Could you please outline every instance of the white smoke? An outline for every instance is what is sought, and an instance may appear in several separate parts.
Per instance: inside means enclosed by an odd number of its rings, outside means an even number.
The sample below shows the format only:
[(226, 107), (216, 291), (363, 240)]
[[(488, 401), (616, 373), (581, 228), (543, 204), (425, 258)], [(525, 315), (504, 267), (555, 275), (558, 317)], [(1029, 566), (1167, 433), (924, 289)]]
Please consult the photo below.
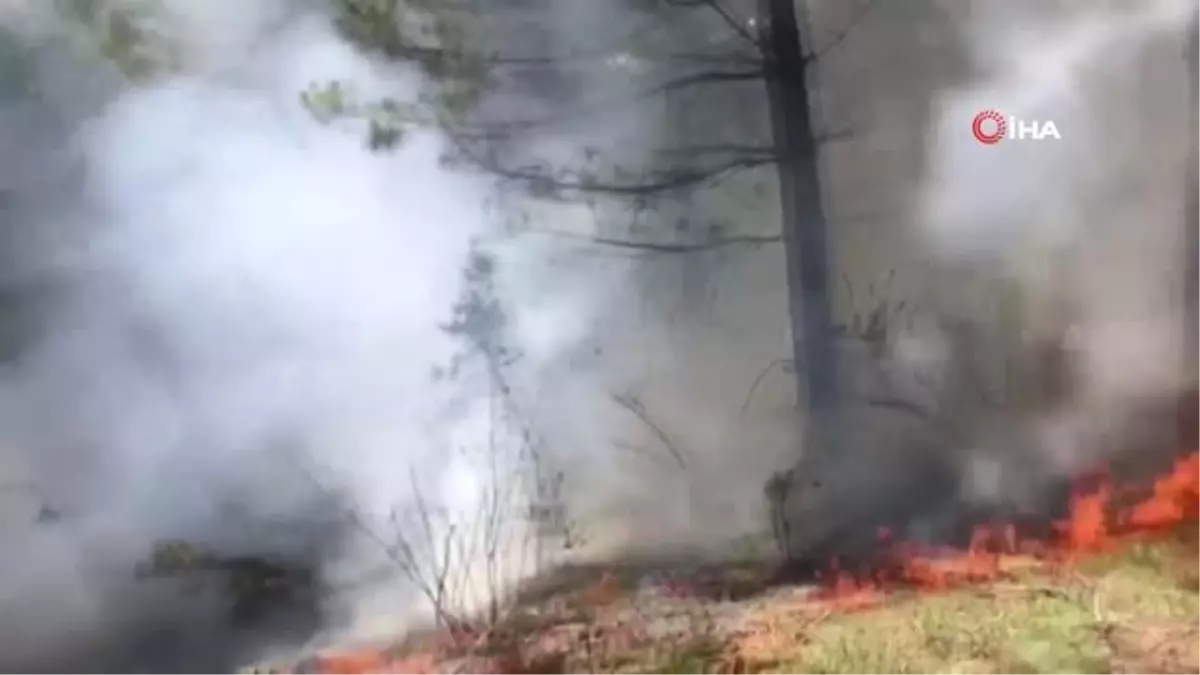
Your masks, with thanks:
[[(1102, 439), (1125, 426), (1136, 402), (1175, 395), (1193, 376), (1180, 371), (1182, 324), (1184, 166), (1196, 159), (1186, 140), (1187, 91), (1183, 44), (1195, 3), (1179, 0), (1143, 2), (979, 3), (971, 24), (964, 26), (977, 79), (941, 97), (929, 146), (929, 160), (918, 220), (924, 227), (922, 235), (943, 262), (968, 267), (998, 283), (989, 289), (1017, 300), (1009, 308), (1027, 348), (1047, 340), (1067, 346), (1077, 365), (1073, 381), (1078, 390), (1067, 410), (1039, 421), (1037, 434), (1055, 464), (1074, 468), (1113, 448)], [(992, 147), (975, 142), (971, 135), (972, 117), (990, 108), (1025, 121), (1054, 122), (1062, 140), (1004, 140)], [(976, 303), (977, 310), (995, 303), (996, 295)]]
[[(3, 631), (14, 637), (7, 658), (18, 665), (45, 652), (48, 624), (77, 631), (83, 644), (120, 621), (108, 602), (117, 591), (139, 597), (129, 586), (134, 564), (158, 538), (183, 538), (235, 552), (273, 553), (275, 534), (231, 523), (231, 508), (261, 523), (323, 517), (321, 492), (347, 496), (360, 528), (388, 539), (392, 513), (422, 498), (441, 513), (436, 526), (468, 528), (500, 469), (465, 452), (511, 442), (472, 375), (435, 384), (432, 373), (468, 347), (443, 329), (461, 295), (473, 240), (497, 231), (485, 205), (488, 183), (441, 167), (446, 141), (432, 129), (413, 128), (394, 152), (367, 152), (361, 123), (321, 124), (300, 103), (299, 94), (312, 84), (338, 80), (363, 101), (388, 97), (415, 102), (429, 85), (416, 70), (373, 62), (336, 36), (328, 16), (286, 10), (287, 2), (169, 2), (158, 27), (173, 45), (173, 69), (138, 86), (120, 86), (75, 129), (66, 155), (84, 171), (81, 185), (56, 184), (58, 210), (32, 209), (21, 217), (30, 228), (57, 226), (65, 236), (28, 254), (25, 267), (56, 285), (58, 303), (42, 338), (2, 378), (5, 480), (33, 486), (64, 518), (55, 528), (16, 527), (0, 552)], [(388, 629), (427, 611), (402, 579), (392, 593), (376, 584), (332, 600), (343, 627), (383, 621)], [(323, 543), (330, 580), (348, 583), (391, 563), (372, 536)], [(549, 359), (575, 334), (541, 321), (537, 357)]]
[[(932, 242), (955, 251), (1009, 251), (1030, 242), (1055, 246), (1085, 237), (1083, 230), (1103, 227), (1089, 219), (1087, 196), (1127, 177), (1134, 163), (1153, 156), (1153, 164), (1173, 166), (1178, 157), (1162, 157), (1140, 142), (1144, 123), (1132, 118), (1127, 97), (1138, 95), (1139, 80), (1145, 75), (1144, 56), (1152, 44), (1181, 36), (1191, 7), (1189, 2), (1166, 0), (1144, 3), (1102, 3), (1066, 10), (1063, 17), (1040, 16), (1048, 7), (991, 5), (965, 29), (969, 34), (974, 66), (982, 74), (968, 86), (941, 97), (933, 134), (928, 186), (921, 221), (933, 232)], [(991, 108), (1026, 122), (1055, 122), (1062, 140), (1011, 141), (992, 147), (973, 142), (969, 133), (972, 117)], [(1160, 98), (1173, 87), (1163, 85), (1153, 93)]]

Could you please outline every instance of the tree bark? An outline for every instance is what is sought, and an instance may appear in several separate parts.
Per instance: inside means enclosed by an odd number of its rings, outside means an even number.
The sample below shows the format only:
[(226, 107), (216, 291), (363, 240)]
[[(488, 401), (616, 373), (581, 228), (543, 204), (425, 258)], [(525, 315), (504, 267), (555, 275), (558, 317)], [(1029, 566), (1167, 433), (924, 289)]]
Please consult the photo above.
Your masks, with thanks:
[(765, 66), (769, 111), (775, 145), (781, 158), (778, 164), (783, 240), (785, 245), (793, 355), (796, 366), (798, 403), (807, 414), (807, 425), (823, 426), (835, 410), (838, 399), (837, 363), (831, 303), (827, 221), (822, 203), (815, 136), (810, 105), (808, 62), (804, 54), (795, 0), (760, 0), (758, 17), (760, 46)]

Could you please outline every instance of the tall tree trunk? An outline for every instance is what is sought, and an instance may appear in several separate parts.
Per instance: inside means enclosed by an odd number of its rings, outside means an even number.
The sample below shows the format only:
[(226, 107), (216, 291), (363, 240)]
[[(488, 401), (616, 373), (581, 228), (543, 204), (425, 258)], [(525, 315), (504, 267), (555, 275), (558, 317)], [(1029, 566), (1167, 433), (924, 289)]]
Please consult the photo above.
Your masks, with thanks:
[(803, 50), (795, 0), (760, 0), (758, 17), (760, 46), (765, 64), (769, 110), (775, 146), (781, 156), (779, 168), (783, 239), (785, 244), (793, 354), (796, 365), (798, 402), (806, 412), (809, 426), (825, 427), (838, 401), (837, 362), (829, 287), (830, 282), (827, 222), (823, 208), (809, 95), (808, 66)]

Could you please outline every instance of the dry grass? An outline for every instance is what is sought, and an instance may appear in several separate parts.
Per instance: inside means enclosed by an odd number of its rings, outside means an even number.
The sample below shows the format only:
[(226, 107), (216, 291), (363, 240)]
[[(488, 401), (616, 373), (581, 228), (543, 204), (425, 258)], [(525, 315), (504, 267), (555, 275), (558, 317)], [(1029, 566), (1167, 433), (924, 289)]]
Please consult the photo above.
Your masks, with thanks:
[(757, 594), (746, 594), (747, 569), (729, 570), (740, 590), (735, 595), (714, 590), (714, 570), (675, 582), (647, 584), (631, 571), (597, 573), (529, 601), (506, 620), (464, 646), (435, 653), (419, 649), (399, 650), (390, 667), (412, 672), (417, 658), (425, 672), (554, 673), (786, 673), (1045, 673), (1200, 672), (1197, 621), (1200, 614), (1195, 533), (1186, 539), (1136, 544), (1063, 571), (1026, 569), (1000, 582), (936, 594), (894, 593), (872, 608), (848, 612), (807, 599), (801, 589), (759, 587)]

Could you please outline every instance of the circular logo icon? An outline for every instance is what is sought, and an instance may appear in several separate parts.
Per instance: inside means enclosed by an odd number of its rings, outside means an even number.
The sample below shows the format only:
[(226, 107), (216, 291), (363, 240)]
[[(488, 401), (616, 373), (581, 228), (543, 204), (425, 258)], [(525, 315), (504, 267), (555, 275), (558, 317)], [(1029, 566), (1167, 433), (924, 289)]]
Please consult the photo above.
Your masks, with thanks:
[(977, 141), (986, 145), (995, 145), (1006, 136), (1007, 129), (1007, 122), (999, 112), (993, 109), (982, 111), (976, 115), (972, 123), (972, 132)]

